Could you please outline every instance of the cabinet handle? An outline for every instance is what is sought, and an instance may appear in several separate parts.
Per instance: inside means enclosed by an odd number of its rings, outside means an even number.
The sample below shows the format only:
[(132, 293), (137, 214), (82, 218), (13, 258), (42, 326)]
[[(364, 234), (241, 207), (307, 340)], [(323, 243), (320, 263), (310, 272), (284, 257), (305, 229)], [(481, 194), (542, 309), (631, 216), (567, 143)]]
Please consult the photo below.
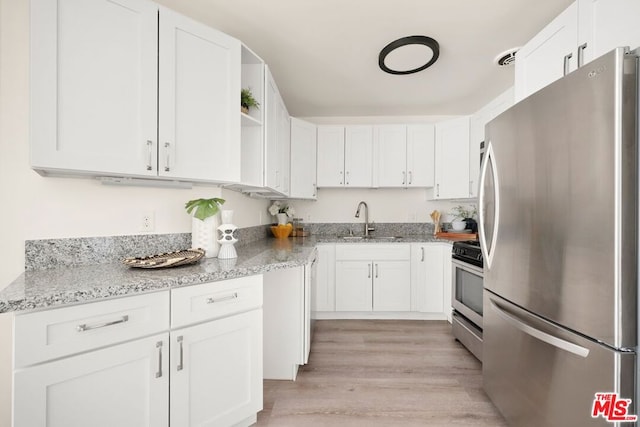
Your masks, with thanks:
[(376, 262), (375, 267), (375, 278), (378, 278), (378, 265)]
[(409, 180), (408, 184), (411, 185), (412, 183), (412, 171), (410, 171), (408, 172), (409, 176)]
[(425, 251), (424, 247), (421, 247), (421, 262), (424, 262), (425, 260)]
[(439, 184), (436, 184), (436, 197), (439, 197)]
[(339, 184), (343, 184), (343, 171), (340, 171), (340, 180)]
[(469, 181), (469, 195), (471, 196), (473, 193), (473, 181)]
[(129, 315), (123, 315), (120, 319), (112, 321), (90, 325), (86, 324), (81, 324), (76, 327), (78, 332), (82, 332), (90, 330), (102, 328), (123, 323), (128, 322), (129, 318)]
[(346, 185), (349, 185), (350, 181), (349, 183), (349, 173), (350, 175), (349, 171), (346, 171)]
[(183, 365), (184, 360), (183, 359), (183, 336), (177, 336), (177, 341), (179, 345), (179, 359), (177, 367), (177, 371), (179, 371), (183, 370), (184, 366)]
[(316, 197), (317, 195), (317, 185), (315, 182), (313, 185), (313, 197)]
[(151, 140), (147, 140), (146, 143), (147, 143), (148, 153), (148, 162), (146, 170), (150, 171), (153, 169), (152, 166), (152, 151), (153, 141)]
[(584, 52), (588, 45), (586, 42), (578, 47), (578, 67), (581, 67), (584, 63)]
[(565, 55), (564, 60), (563, 70), (565, 77), (569, 72), (569, 62), (572, 57), (572, 53), (568, 53), (570, 54)]
[(159, 378), (163, 376), (162, 369), (162, 349), (163, 343), (164, 342), (160, 341), (156, 343), (156, 347), (158, 350), (158, 369), (156, 373), (155, 374), (155, 378)]
[(170, 149), (170, 144), (169, 142), (165, 142), (164, 146), (166, 151), (166, 160), (165, 169), (164, 167), (165, 172), (169, 172), (170, 170), (170, 152), (169, 147)]
[(406, 173), (404, 170), (402, 173), (403, 176), (402, 181), (402, 185), (405, 185), (406, 181)]
[(223, 297), (215, 299), (210, 297), (206, 301), (207, 304), (211, 304), (225, 301), (235, 299), (238, 297), (238, 293), (237, 292), (230, 295)]
[(371, 269), (372, 265), (370, 264), (368, 264), (368, 278), (371, 278), (371, 273), (372, 267)]

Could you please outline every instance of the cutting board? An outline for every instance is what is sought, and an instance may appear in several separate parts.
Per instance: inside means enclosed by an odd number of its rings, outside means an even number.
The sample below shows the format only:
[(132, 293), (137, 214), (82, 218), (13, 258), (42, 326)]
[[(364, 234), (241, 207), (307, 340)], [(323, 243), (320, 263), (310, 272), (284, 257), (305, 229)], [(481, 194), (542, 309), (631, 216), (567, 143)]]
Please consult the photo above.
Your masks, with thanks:
[(435, 234), (435, 238), (443, 239), (460, 241), (467, 240), (477, 240), (479, 234), (475, 233), (465, 233), (445, 232), (439, 232)]

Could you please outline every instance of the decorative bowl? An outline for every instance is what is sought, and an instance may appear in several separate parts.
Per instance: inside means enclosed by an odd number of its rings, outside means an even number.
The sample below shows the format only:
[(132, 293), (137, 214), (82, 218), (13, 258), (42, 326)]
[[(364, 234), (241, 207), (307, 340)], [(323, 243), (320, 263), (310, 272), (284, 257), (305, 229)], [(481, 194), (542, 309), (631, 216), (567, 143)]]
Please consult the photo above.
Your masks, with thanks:
[(275, 237), (285, 239), (283, 238), (288, 238), (292, 231), (293, 227), (291, 223), (287, 223), (289, 224), (281, 225), (271, 226), (271, 230), (274, 236)]
[(465, 229), (467, 224), (466, 223), (465, 221), (452, 221), (451, 224), (452, 229), (456, 231), (460, 231)]

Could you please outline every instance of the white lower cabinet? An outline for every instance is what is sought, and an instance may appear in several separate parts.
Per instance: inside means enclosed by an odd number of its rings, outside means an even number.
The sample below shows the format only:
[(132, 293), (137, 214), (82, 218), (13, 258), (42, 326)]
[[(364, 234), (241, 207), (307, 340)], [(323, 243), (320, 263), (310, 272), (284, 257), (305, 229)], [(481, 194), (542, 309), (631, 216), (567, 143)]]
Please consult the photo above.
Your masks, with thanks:
[(168, 419), (168, 400), (167, 392), (169, 385), (168, 358), (168, 332), (150, 337), (18, 370), (14, 374), (14, 426), (79, 427), (105, 427), (166, 426)]
[(410, 245), (396, 244), (366, 244), (362, 245), (354, 244), (336, 245), (336, 287), (335, 291), (336, 299), (336, 311), (394, 311), (399, 312), (410, 311), (411, 305), (410, 278)]
[(336, 266), (335, 257), (336, 244), (317, 244), (317, 276), (312, 288), (311, 309), (314, 312), (332, 312), (336, 310), (335, 291), (335, 270)]
[(258, 309), (225, 318), (176, 330), (171, 332), (171, 349), (170, 426), (195, 426), (208, 427), (233, 425), (253, 416), (262, 409), (262, 310)]
[(451, 285), (444, 281), (444, 259), (451, 256), (447, 252), (446, 247), (438, 243), (413, 243), (411, 247), (412, 302), (411, 307), (412, 311), (432, 313), (442, 313), (444, 310), (444, 292), (446, 287)]
[(262, 275), (257, 275), (129, 297), (16, 315), (11, 313), (0, 316), (0, 335), (13, 338), (12, 345), (0, 347), (0, 403), (0, 425), (58, 427), (216, 426), (251, 425), (262, 407)]

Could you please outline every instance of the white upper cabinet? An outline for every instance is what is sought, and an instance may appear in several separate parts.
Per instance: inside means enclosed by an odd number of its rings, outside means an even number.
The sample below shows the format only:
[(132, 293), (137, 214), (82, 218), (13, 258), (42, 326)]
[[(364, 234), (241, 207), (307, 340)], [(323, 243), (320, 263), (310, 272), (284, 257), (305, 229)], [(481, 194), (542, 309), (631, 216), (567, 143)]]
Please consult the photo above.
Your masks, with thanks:
[(584, 46), (584, 58), (586, 63), (604, 54), (617, 47), (628, 46), (632, 49), (640, 47), (640, 26), (637, 21), (640, 16), (640, 1), (636, 0), (578, 0), (579, 22), (579, 44)]
[(316, 174), (317, 134), (316, 125), (296, 118), (291, 118), (291, 186), (290, 197), (302, 199), (316, 199), (317, 195)]
[(636, 0), (577, 0), (517, 52), (515, 76), (515, 101), (519, 101), (568, 73), (619, 46), (629, 46), (632, 50), (640, 45), (640, 27), (637, 22), (640, 15), (640, 3)]
[(422, 125), (407, 125), (407, 187), (434, 187), (434, 181), (435, 128), (436, 126), (429, 124)]
[(162, 7), (160, 11), (159, 46), (159, 175), (178, 179), (226, 182), (240, 182), (240, 117), (239, 113), (240, 75), (240, 42), (225, 34)]
[(433, 187), (434, 179), (434, 125), (382, 125), (374, 127), (374, 187)]
[(343, 126), (334, 126), (320, 125), (317, 129), (317, 183), (318, 187), (344, 187), (344, 153), (345, 131)]
[(357, 187), (368, 188), (373, 186), (372, 172), (373, 168), (373, 126), (365, 125), (339, 126), (329, 126), (323, 125), (318, 127), (318, 154), (317, 183), (318, 187)]
[(519, 50), (516, 57), (515, 72), (515, 95), (516, 101), (521, 100), (552, 82), (562, 77), (565, 73), (565, 67), (567, 73), (577, 68), (577, 56), (576, 49), (578, 45), (578, 5), (575, 2), (550, 23), (539, 33)]
[(31, 140), (32, 166), (35, 170), (69, 173), (166, 178), (195, 181), (220, 182), (236, 182), (240, 180), (240, 120), (238, 112), (238, 96), (240, 89), (240, 42), (227, 35), (145, 0), (33, 0), (31, 7)]
[(469, 117), (461, 117), (436, 124), (435, 157), (435, 185), (433, 191), (433, 199), (449, 199), (470, 198), (469, 163)]
[(374, 140), (376, 157), (377, 171), (374, 175), (377, 180), (377, 186), (384, 187), (406, 187), (408, 182), (407, 169), (407, 129), (405, 125), (383, 125), (374, 127)]
[(148, 176), (157, 176), (157, 65), (158, 9), (156, 4), (142, 0), (31, 0), (31, 127), (31, 166), (38, 171), (66, 172), (71, 171), (95, 174), (114, 174)]
[(269, 189), (283, 195), (288, 195), (289, 190), (290, 132), (289, 116), (274, 79), (268, 67), (269, 66), (265, 66), (265, 109), (264, 113), (265, 117), (265, 154), (264, 165), (265, 174), (264, 185)]
[(373, 127), (365, 125), (359, 125), (355, 126), (345, 126), (344, 182), (346, 187), (372, 187), (373, 183), (372, 178), (373, 156)]

